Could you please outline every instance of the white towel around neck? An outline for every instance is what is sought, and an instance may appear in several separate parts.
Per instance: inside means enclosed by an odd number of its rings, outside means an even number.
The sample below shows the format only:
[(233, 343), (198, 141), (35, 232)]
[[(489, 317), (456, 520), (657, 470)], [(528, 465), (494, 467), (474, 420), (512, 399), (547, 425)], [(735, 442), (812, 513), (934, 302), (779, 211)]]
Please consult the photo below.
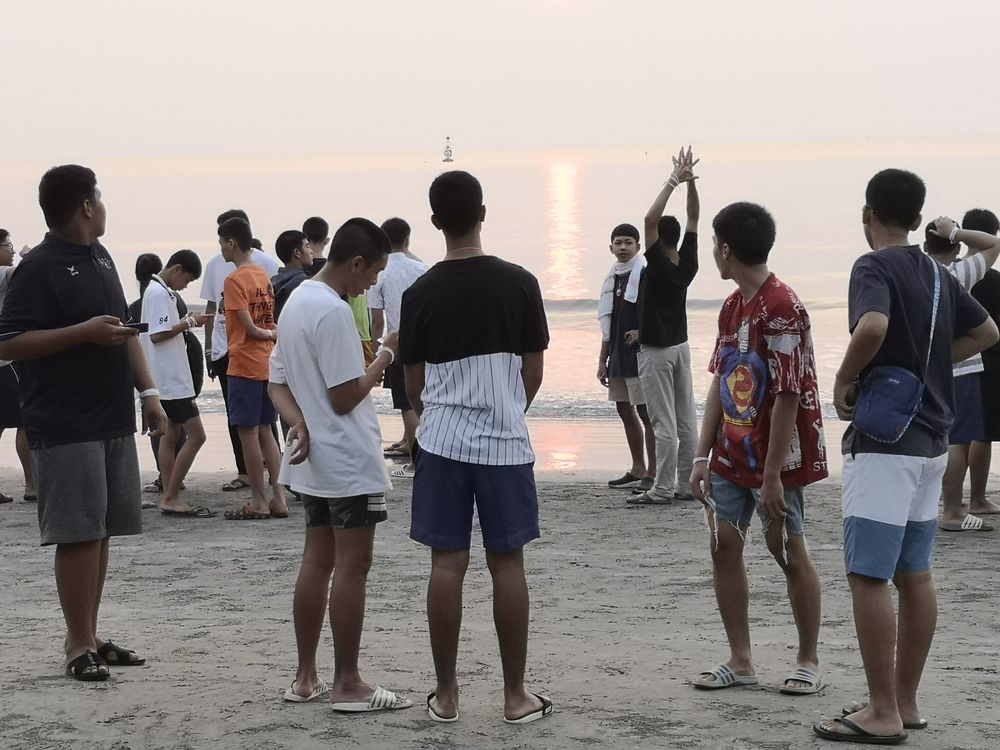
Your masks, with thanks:
[(629, 272), (629, 277), (626, 287), (624, 297), (625, 301), (635, 304), (638, 298), (639, 284), (642, 272), (646, 265), (646, 260), (643, 254), (638, 253), (625, 263), (616, 262), (613, 266), (603, 282), (598, 310), (598, 315), (604, 341), (610, 341), (612, 311), (613, 313), (615, 277)]

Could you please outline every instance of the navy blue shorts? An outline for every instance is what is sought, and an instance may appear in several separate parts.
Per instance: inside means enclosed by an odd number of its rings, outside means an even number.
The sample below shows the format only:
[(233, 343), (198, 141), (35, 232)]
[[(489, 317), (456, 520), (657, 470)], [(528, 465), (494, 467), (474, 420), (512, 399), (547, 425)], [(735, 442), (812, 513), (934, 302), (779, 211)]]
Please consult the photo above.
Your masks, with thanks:
[(949, 445), (965, 445), (974, 441), (986, 442), (983, 402), (981, 391), (981, 373), (973, 373), (953, 378), (955, 410), (955, 416), (953, 424), (949, 432)]
[(229, 401), (228, 402), (229, 424), (238, 427), (254, 427), (273, 424), (277, 418), (277, 413), (267, 393), (268, 381), (260, 381), (229, 375), (228, 380)]
[(492, 553), (505, 553), (519, 550), (527, 543), (539, 537), (537, 492), (533, 472), (533, 463), (507, 466), (496, 466), (465, 463), (442, 457), (419, 449), (415, 454), (416, 470), (412, 490), (411, 538), (436, 550), (466, 550), (470, 549), (474, 505), (477, 510), (485, 549)]

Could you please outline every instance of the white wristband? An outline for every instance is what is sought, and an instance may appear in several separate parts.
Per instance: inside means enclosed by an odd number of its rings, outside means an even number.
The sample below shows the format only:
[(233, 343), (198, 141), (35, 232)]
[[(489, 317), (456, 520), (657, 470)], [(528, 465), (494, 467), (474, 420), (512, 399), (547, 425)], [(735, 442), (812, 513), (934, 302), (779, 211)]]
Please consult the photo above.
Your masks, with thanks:
[(390, 360), (389, 365), (393, 364), (395, 360), (395, 355), (392, 349), (383, 345), (381, 345), (378, 349), (375, 354), (376, 358), (382, 354), (387, 352), (390, 356)]
[(678, 187), (679, 183), (679, 179), (672, 175), (667, 182), (667, 184), (674, 188)]
[(692, 462), (692, 464), (705, 463), (710, 463), (710, 457), (695, 457)]
[(957, 235), (961, 228), (956, 224), (950, 233), (948, 238), (950, 243), (955, 243)]
[(139, 393), (140, 399), (143, 399), (154, 396), (159, 397), (161, 392), (156, 388), (149, 388)]

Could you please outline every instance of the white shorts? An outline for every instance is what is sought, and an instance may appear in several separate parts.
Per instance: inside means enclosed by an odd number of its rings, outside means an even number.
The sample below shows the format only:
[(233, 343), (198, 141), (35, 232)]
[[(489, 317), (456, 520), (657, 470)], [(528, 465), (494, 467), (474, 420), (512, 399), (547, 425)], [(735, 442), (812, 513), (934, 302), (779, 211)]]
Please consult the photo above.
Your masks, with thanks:
[(948, 460), (947, 454), (929, 458), (914, 456), (867, 453), (844, 456), (842, 501), (844, 522), (844, 547), (847, 572), (881, 580), (891, 580), (897, 571), (914, 573), (931, 570), (942, 479)]
[(635, 406), (643, 405), (647, 404), (645, 398), (639, 376), (628, 378), (621, 378), (613, 377), (609, 378), (608, 395), (608, 400), (614, 402), (627, 402)]

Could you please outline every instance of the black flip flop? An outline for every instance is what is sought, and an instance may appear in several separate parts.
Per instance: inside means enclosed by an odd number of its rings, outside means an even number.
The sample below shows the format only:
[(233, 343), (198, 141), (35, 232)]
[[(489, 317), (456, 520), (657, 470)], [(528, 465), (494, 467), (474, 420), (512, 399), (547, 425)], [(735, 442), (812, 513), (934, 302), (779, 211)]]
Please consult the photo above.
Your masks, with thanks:
[(112, 643), (109, 639), (102, 646), (97, 649), (97, 654), (105, 660), (109, 665), (120, 666), (143, 666), (147, 661), (143, 658), (138, 658), (136, 652)]
[(93, 651), (88, 650), (69, 662), (66, 667), (67, 674), (77, 680), (82, 681), (107, 681), (110, 677), (110, 669), (101, 656)]
[(906, 731), (893, 735), (877, 735), (865, 730), (847, 718), (837, 717), (831, 721), (841, 724), (851, 730), (851, 734), (835, 732), (823, 728), (821, 724), (815, 724), (813, 728), (816, 735), (824, 739), (839, 742), (846, 742), (860, 744), (895, 745), (900, 744), (906, 740), (908, 736)]
[(172, 517), (201, 518), (211, 518), (216, 517), (217, 513), (204, 506), (199, 506), (183, 511), (160, 508), (160, 512), (164, 515)]
[[(925, 719), (921, 719), (916, 722), (903, 722), (904, 729), (911, 730), (922, 730), (928, 728), (928, 721)], [(866, 708), (868, 704), (859, 702), (850, 706), (846, 706), (842, 708), (842, 716), (848, 716)]]

